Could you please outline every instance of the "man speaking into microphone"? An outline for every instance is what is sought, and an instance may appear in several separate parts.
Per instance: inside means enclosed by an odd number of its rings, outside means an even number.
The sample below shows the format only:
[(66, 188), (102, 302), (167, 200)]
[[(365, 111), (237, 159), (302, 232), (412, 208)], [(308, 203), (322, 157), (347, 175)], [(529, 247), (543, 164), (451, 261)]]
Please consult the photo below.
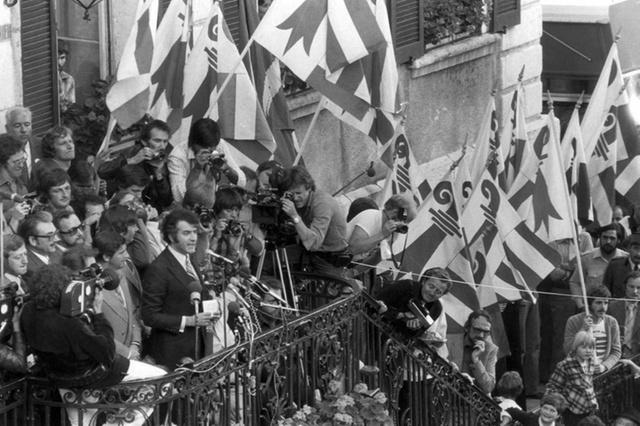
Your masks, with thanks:
[[(162, 235), (168, 246), (151, 264), (146, 271), (143, 282), (143, 294), (142, 315), (144, 323), (152, 329), (148, 343), (144, 349), (159, 364), (173, 370), (184, 357), (196, 358), (196, 342), (202, 347), (203, 339), (197, 338), (197, 333), (203, 332), (205, 327), (217, 319), (209, 312), (201, 312), (200, 303), (203, 297), (207, 299), (206, 292), (202, 292), (201, 278), (193, 263), (193, 255), (196, 249), (198, 218), (193, 212), (177, 208), (167, 215), (162, 224)], [(197, 353), (202, 354), (203, 348), (199, 347)]]

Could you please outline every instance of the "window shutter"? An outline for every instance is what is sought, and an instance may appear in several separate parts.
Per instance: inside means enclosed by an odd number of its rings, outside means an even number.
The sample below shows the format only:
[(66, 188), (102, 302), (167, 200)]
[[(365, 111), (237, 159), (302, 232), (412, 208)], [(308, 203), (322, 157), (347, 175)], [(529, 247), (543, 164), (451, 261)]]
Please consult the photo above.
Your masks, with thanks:
[(491, 32), (505, 32), (507, 28), (520, 24), (521, 20), (521, 0), (494, 0), (493, 5), (492, 21)]
[(57, 67), (57, 44), (55, 33), (53, 2), (49, 0), (23, 0), (19, 2), (21, 10), (22, 77), (23, 105), (32, 111), (32, 126), (34, 134), (42, 134), (59, 122), (59, 117)]
[(424, 24), (423, 20), (424, 0), (392, 0), (387, 3), (389, 5), (391, 29), (394, 43), (396, 59), (399, 64), (407, 62), (414, 58), (421, 56), (424, 52)]

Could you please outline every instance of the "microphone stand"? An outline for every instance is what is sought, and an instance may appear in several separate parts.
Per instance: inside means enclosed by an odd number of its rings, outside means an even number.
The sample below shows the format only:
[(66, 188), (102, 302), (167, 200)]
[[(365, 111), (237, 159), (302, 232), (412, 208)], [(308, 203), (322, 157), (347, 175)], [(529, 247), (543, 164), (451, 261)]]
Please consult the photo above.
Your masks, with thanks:
[(196, 363), (199, 359), (199, 336), (200, 328), (197, 324), (197, 320), (199, 312), (199, 300), (197, 299), (193, 299), (192, 302), (194, 304), (195, 320), (195, 348), (194, 355)]
[(375, 170), (373, 170), (373, 168), (374, 162), (371, 162), (368, 168), (361, 172), (335, 192), (331, 195), (334, 197), (344, 190), (346, 188), (349, 186), (359, 178), (366, 174), (370, 176), (371, 177), (375, 176)]

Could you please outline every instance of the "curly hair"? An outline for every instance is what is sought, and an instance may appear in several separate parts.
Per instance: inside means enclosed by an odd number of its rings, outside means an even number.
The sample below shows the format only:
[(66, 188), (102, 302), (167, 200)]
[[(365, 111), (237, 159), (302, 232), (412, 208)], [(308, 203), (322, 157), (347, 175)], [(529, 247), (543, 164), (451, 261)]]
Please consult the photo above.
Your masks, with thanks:
[(69, 128), (62, 126), (57, 126), (48, 130), (42, 138), (41, 143), (42, 158), (54, 158), (56, 153), (55, 146), (55, 142), (60, 138), (68, 136), (72, 136), (72, 132)]
[(196, 227), (199, 223), (198, 216), (194, 212), (181, 208), (177, 208), (173, 210), (166, 216), (161, 225), (161, 229), (163, 238), (168, 244), (171, 244), (171, 236), (175, 237), (177, 230), (177, 226), (180, 221), (184, 221)]
[(222, 210), (229, 209), (238, 208), (238, 209), (242, 208), (243, 203), (243, 199), (237, 191), (230, 187), (225, 187), (217, 190), (215, 194), (215, 201), (213, 207), (213, 211), (217, 216)]
[(33, 276), (31, 282), (31, 295), (37, 309), (41, 310), (48, 309), (56, 309), (60, 307), (60, 300), (66, 286), (70, 283), (72, 275), (72, 271), (65, 266), (58, 264), (44, 265), (36, 271)]
[(305, 167), (301, 166), (296, 166), (285, 170), (284, 184), (283, 186), (288, 190), (300, 185), (304, 186), (307, 189), (314, 191), (316, 188), (315, 183), (312, 177)]
[(192, 124), (188, 137), (188, 147), (194, 149), (195, 144), (196, 145), (203, 148), (211, 148), (215, 149), (218, 145), (220, 141), (220, 131), (217, 122), (209, 118), (201, 118)]

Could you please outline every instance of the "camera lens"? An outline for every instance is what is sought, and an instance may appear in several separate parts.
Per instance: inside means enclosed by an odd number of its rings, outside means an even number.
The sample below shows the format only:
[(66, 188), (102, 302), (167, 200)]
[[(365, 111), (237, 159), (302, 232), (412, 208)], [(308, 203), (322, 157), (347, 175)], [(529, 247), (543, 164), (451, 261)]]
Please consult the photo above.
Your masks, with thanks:
[(404, 224), (400, 224), (402, 225), (399, 225), (395, 228), (395, 232), (402, 234), (406, 234), (408, 231), (408, 225)]

